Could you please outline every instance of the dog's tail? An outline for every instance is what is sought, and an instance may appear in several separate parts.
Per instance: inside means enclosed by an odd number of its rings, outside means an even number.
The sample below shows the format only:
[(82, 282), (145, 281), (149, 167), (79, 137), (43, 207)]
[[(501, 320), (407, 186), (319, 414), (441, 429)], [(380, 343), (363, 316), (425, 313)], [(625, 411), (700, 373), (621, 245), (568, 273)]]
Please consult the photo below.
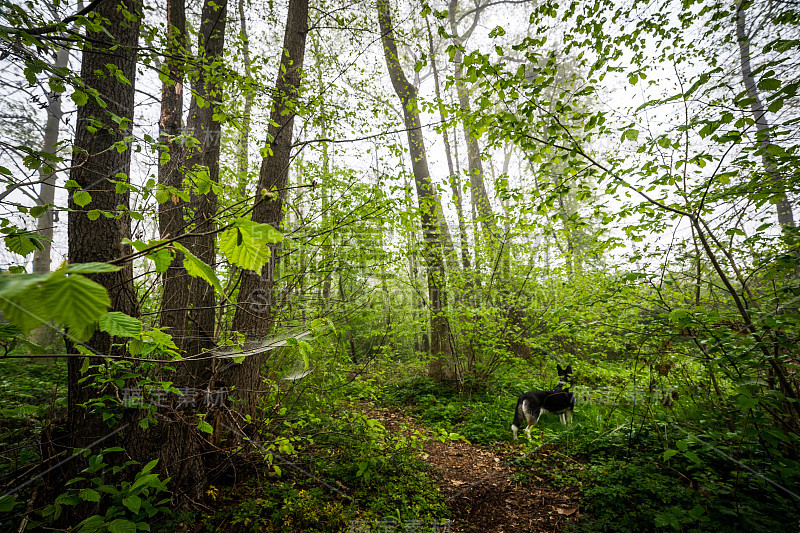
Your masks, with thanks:
[(518, 399), (516, 406), (514, 419), (512, 424), (517, 427), (520, 427), (522, 423), (525, 419), (522, 406), (524, 397), (522, 394)]
[(516, 406), (515, 413), (511, 428), (516, 441), (517, 437), (518, 431), (524, 419), (523, 406), (524, 395), (521, 395), (518, 399), (517, 405)]

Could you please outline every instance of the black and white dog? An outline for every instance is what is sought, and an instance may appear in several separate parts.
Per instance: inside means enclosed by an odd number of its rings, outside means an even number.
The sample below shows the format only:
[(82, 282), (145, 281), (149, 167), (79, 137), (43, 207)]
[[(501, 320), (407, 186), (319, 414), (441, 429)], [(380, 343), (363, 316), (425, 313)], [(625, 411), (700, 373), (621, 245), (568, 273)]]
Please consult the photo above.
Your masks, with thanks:
[(562, 425), (572, 422), (575, 398), (571, 391), (572, 384), (572, 368), (570, 363), (564, 370), (557, 364), (557, 370), (559, 377), (559, 382), (554, 389), (547, 391), (531, 391), (523, 394), (518, 398), (514, 419), (511, 427), (515, 441), (523, 418), (527, 423), (526, 431), (529, 441), (531, 430), (537, 422), (542, 413), (559, 414)]

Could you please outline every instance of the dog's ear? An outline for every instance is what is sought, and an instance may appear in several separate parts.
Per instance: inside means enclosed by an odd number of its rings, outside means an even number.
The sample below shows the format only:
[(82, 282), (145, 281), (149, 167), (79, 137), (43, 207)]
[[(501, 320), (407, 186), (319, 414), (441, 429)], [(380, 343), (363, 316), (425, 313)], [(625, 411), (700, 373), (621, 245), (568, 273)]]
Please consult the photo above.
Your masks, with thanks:
[(558, 375), (562, 375), (563, 374), (563, 370), (560, 365), (560, 364), (557, 363), (557, 371)]
[(564, 372), (568, 374), (572, 374), (573, 371), (571, 365), (570, 363), (564, 371)]

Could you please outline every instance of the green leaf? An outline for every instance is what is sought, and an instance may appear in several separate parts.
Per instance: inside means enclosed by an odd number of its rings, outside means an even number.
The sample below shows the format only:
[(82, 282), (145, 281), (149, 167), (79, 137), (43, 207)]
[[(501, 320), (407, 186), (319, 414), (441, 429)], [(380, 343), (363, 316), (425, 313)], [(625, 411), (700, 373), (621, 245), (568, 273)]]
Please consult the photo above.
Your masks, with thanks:
[(157, 272), (162, 273), (166, 272), (175, 257), (172, 251), (166, 248), (163, 248), (153, 253), (148, 254), (144, 257), (153, 261)]
[(157, 464), (159, 460), (160, 459), (153, 459), (144, 466), (141, 471), (142, 474), (145, 474), (151, 471)]
[(687, 321), (690, 315), (689, 311), (685, 309), (676, 309), (671, 311), (669, 315), (669, 321), (674, 324), (681, 324)]
[(211, 434), (213, 433), (213, 427), (209, 423), (202, 419), (198, 419), (198, 429), (206, 433)]
[(89, 488), (84, 488), (79, 491), (79, 496), (83, 501), (94, 502), (100, 502), (100, 493), (93, 489)]
[(134, 533), (138, 530), (135, 523), (125, 519), (118, 518), (110, 522), (107, 526), (109, 533)]
[(224, 232), (220, 238), (220, 250), (231, 263), (242, 268), (259, 272), (269, 259), (270, 255), (270, 249), (266, 244), (280, 242), (285, 237), (270, 224), (260, 224), (244, 218), (239, 218), (232, 223), (232, 227)]
[(102, 515), (92, 515), (84, 520), (78, 524), (79, 528), (78, 530), (80, 533), (89, 532), (94, 532), (102, 530), (105, 522), (105, 517)]
[(209, 170), (207, 166), (195, 166), (195, 168), (187, 173), (187, 177), (189, 177), (198, 189), (200, 194), (207, 194), (211, 191), (212, 183), (210, 179)]
[(49, 275), (27, 274), (0, 274), (0, 310), (5, 318), (20, 329), (24, 334), (48, 321), (50, 317), (49, 311), (43, 301), (41, 285), (45, 283)]
[(131, 495), (122, 499), (122, 504), (133, 513), (138, 513), (141, 507), (142, 500), (139, 496)]
[(80, 207), (84, 207), (90, 203), (91, 203), (92, 199), (91, 195), (87, 191), (79, 190), (74, 193), (73, 198), (74, 203)]
[[(161, 248), (147, 254), (144, 256), (155, 263), (157, 273), (162, 273), (166, 271), (174, 259), (174, 255), (173, 251), (167, 248)], [(138, 251), (143, 251), (157, 246), (165, 242), (165, 240), (155, 240), (145, 243), (139, 240), (133, 241), (129, 239), (123, 239), (123, 244), (128, 244), (132, 246)]]
[(159, 188), (155, 193), (156, 200), (160, 205), (170, 200), (171, 194), (168, 189), (163, 188)]
[(99, 321), (99, 328), (113, 336), (122, 337), (136, 337), (141, 333), (143, 325), (141, 321), (122, 312), (113, 311), (105, 314)]
[(133, 339), (127, 342), (127, 348), (131, 355), (136, 356), (141, 356), (143, 352), (145, 346), (144, 342), (139, 339)]
[(222, 297), (227, 299), (223, 288), (213, 268), (202, 261), (193, 254), (185, 247), (181, 244), (176, 242), (174, 246), (184, 254), (184, 260), (183, 265), (189, 275), (202, 279), (215, 288)]
[(270, 255), (270, 250), (265, 244), (255, 241), (250, 233), (239, 228), (234, 227), (223, 232), (220, 237), (219, 244), (219, 250), (224, 254), (228, 261), (237, 266), (246, 269), (259, 272), (264, 265), (268, 262)]
[(71, 98), (77, 106), (85, 105), (88, 101), (88, 96), (82, 91), (76, 88), (71, 95)]
[(151, 486), (154, 484), (158, 485), (160, 483), (158, 479), (158, 474), (147, 474), (137, 478), (131, 486), (129, 491), (132, 491), (137, 488), (141, 486)]
[(623, 141), (627, 139), (627, 140), (636, 141), (638, 138), (639, 133), (638, 130), (634, 129), (628, 129), (623, 133), (622, 138)]
[(97, 262), (89, 262), (87, 263), (81, 263), (67, 264), (66, 267), (65, 272), (72, 274), (105, 273), (120, 271), (123, 267), (107, 263)]
[(0, 498), (0, 512), (11, 512), (18, 503), (13, 495), (7, 495)]
[(766, 151), (771, 155), (778, 157), (788, 156), (787, 152), (780, 146), (775, 144), (770, 144), (766, 147)]
[(37, 250), (42, 250), (43, 246), (39, 240), (44, 238), (35, 233), (23, 231), (24, 232), (16, 232), (9, 235), (4, 238), (5, 246), (12, 252), (22, 256), (25, 256)]
[(759, 81), (757, 85), (758, 89), (764, 91), (775, 91), (781, 88), (781, 84), (780, 80), (773, 78), (767, 78)]
[(273, 225), (259, 223), (243, 218), (238, 218), (234, 223), (235, 227), (240, 228), (249, 232), (255, 240), (268, 244), (282, 242), (285, 236), (272, 226)]
[(43, 292), (43, 303), (50, 311), (50, 316), (56, 320), (68, 326), (71, 334), (81, 340), (87, 340), (91, 335), (91, 326), (101, 318), (111, 303), (105, 288), (99, 284), (82, 276), (76, 275), (60, 276), (49, 278)]
[(49, 205), (37, 205), (30, 208), (30, 215), (35, 218), (39, 218), (43, 215), (48, 211)]

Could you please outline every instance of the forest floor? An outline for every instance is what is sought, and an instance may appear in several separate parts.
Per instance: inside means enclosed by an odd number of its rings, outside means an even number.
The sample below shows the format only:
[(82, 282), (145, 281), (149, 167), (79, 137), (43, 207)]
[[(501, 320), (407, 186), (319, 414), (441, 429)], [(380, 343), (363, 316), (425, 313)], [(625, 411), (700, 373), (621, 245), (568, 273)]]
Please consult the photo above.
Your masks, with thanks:
[[(512, 481), (516, 465), (526, 454), (525, 445), (502, 442), (494, 443), (491, 447), (450, 440), (443, 443), (431, 437), (425, 441), (421, 458), (430, 466), (451, 512), (452, 523), (449, 531), (455, 533), (477, 532), (494, 533), (553, 532), (562, 530), (566, 524), (580, 515), (578, 486), (557, 490), (550, 481), (550, 470), (572, 459), (559, 453), (553, 446), (545, 446), (529, 452), (541, 460), (542, 472), (527, 472), (529, 481), (526, 485)], [(410, 416), (399, 409), (386, 409), (370, 408), (366, 414), (381, 421), (388, 431), (402, 431), (403, 425), (432, 436), (432, 432), (423, 428)], [(519, 442), (526, 441), (523, 433)]]

